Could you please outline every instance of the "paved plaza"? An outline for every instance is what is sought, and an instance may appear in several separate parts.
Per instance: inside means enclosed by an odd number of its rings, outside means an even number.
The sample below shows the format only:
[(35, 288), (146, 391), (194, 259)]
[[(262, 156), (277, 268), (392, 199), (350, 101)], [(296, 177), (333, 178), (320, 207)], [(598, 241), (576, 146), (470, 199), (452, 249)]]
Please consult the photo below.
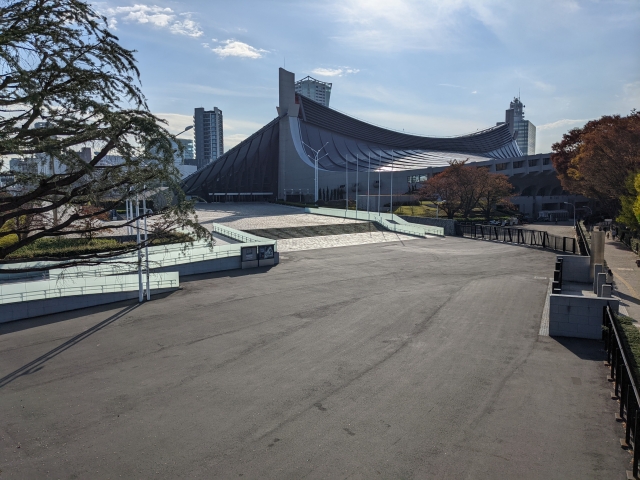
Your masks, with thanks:
[(0, 325), (0, 479), (224, 478), (372, 478), (457, 479), (461, 478), (622, 479), (631, 457), (618, 446), (623, 429), (614, 419), (617, 403), (611, 400), (600, 342), (537, 336), (555, 254), (516, 246), (454, 238), (383, 243), (281, 254), (282, 263), (274, 268), (203, 275), (182, 282), (182, 289), (144, 304), (124, 303)]
[(304, 212), (304, 208), (268, 203), (200, 203), (195, 206), (199, 223), (205, 225), (213, 223), (219, 223), (240, 230), (246, 230), (325, 225), (332, 225), (348, 223), (357, 223), (359, 220), (309, 214)]
[[(303, 213), (302, 208), (283, 205), (264, 203), (218, 203), (216, 204), (197, 204), (196, 212), (200, 223), (206, 226), (214, 222), (241, 230), (247, 230), (312, 226), (334, 225), (360, 223), (365, 223), (358, 220)], [(370, 231), (372, 232), (335, 235), (325, 235), (313, 237), (282, 239), (278, 240), (278, 251), (282, 253), (296, 251), (381, 243), (393, 241), (414, 241), (417, 237), (386, 231)]]

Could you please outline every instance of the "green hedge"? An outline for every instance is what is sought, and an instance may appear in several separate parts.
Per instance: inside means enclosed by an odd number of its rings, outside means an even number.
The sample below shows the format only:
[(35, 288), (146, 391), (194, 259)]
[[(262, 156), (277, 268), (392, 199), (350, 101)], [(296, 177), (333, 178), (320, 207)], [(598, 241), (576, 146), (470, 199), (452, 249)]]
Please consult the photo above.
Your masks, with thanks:
[(634, 323), (632, 318), (621, 314), (616, 314), (613, 319), (617, 323), (618, 331), (619, 331), (627, 359), (630, 364), (636, 385), (640, 386), (639, 378), (640, 380), (640, 371), (638, 367), (640, 363), (640, 331)]
[[(8, 255), (7, 258), (14, 259), (34, 259), (43, 257), (66, 258), (72, 258), (79, 255), (102, 253), (120, 249), (127, 246), (133, 246), (136, 242), (127, 242), (121, 243), (114, 239), (110, 238), (82, 239), (84, 238), (61, 238), (42, 238), (37, 240), (31, 244), (23, 247)], [(173, 234), (153, 241), (150, 245), (158, 245), (190, 242), (193, 238), (184, 234)]]

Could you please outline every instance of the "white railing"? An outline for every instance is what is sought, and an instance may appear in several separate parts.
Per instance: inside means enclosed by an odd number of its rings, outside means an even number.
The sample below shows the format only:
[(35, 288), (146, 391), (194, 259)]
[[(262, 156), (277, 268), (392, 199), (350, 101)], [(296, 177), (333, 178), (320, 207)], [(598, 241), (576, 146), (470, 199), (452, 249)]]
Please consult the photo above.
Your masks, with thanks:
[(237, 240), (243, 243), (256, 243), (274, 245), (274, 251), (277, 251), (277, 241), (270, 239), (258, 236), (223, 225), (214, 223), (213, 225), (212, 232)]
[(348, 210), (343, 210), (324, 208), (305, 208), (305, 212), (313, 214), (361, 220), (366, 221), (372, 221), (378, 223), (389, 230), (394, 232), (423, 237), (427, 235), (431, 235), (444, 236), (444, 228), (440, 227), (416, 224), (410, 223), (395, 214)]
[[(115, 293), (139, 290), (138, 274), (126, 274), (102, 277), (72, 278), (67, 278), (56, 280), (44, 280), (0, 285), (0, 304), (6, 304), (65, 297), (70, 296)], [(151, 291), (159, 289), (175, 288), (179, 287), (179, 276), (178, 272), (150, 273), (150, 287)]]

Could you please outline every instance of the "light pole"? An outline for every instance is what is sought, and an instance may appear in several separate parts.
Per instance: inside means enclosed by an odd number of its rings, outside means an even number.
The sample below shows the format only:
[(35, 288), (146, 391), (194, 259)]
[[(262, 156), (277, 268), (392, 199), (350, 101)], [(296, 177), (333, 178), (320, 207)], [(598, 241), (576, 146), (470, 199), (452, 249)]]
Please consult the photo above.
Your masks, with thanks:
[(316, 205), (318, 201), (318, 192), (319, 188), (318, 183), (318, 164), (319, 160), (329, 155), (327, 153), (319, 158), (319, 154), (326, 146), (328, 143), (327, 141), (320, 150), (315, 150), (308, 145), (302, 142), (303, 146), (309, 148), (314, 154), (313, 158), (305, 151), (309, 159), (314, 161), (315, 169), (315, 192), (314, 196)]
[(370, 176), (371, 158), (370, 153), (369, 151), (368, 160), (369, 160), (367, 176), (367, 186), (368, 184), (367, 191), (367, 213), (369, 213), (370, 193)]
[(576, 213), (575, 204), (568, 202), (564, 202), (562, 203), (572, 205), (573, 209), (573, 221), (574, 231), (576, 227)]
[(392, 150), (391, 174), (390, 185), (391, 192), (390, 199), (391, 219), (393, 223), (393, 174), (394, 156), (394, 152)]
[(356, 194), (355, 192), (356, 198), (356, 220), (358, 217), (358, 205), (359, 185), (359, 158), (359, 154), (357, 154), (356, 163)]
[(193, 125), (190, 125), (188, 126), (181, 132), (175, 135), (176, 137), (184, 133), (189, 130), (193, 129)]

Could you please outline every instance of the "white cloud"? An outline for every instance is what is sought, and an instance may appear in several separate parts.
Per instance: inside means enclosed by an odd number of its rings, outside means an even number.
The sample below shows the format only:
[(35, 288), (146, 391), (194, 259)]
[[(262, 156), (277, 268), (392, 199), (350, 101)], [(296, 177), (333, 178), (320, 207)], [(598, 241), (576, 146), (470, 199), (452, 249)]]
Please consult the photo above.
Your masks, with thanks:
[(358, 118), (382, 127), (407, 133), (428, 136), (451, 136), (472, 133), (480, 129), (487, 128), (487, 125), (482, 125), (473, 121), (458, 119), (447, 117), (429, 116), (416, 114), (402, 113), (395, 110), (367, 110), (351, 112), (349, 113)]
[[(225, 134), (224, 139), (225, 151), (233, 147), (264, 126), (265, 125), (255, 122), (246, 120), (228, 119), (224, 118), (224, 132), (236, 132), (238, 133)], [(169, 123), (166, 128), (173, 134), (181, 133), (187, 126), (193, 125), (193, 117), (190, 115), (171, 113), (155, 113), (156, 116), (165, 120)], [(194, 139), (194, 129), (181, 134), (179, 138), (186, 139)]]
[(241, 134), (234, 134), (230, 135), (225, 135), (224, 138), (224, 143), (225, 151), (227, 151), (235, 146), (240, 143), (247, 138), (248, 138), (249, 135)]
[(174, 23), (170, 27), (170, 31), (175, 34), (179, 34), (194, 37), (200, 37), (203, 33), (199, 28), (198, 24), (189, 18), (186, 18), (182, 21), (178, 21)]
[(237, 57), (255, 59), (261, 58), (263, 54), (269, 52), (266, 50), (256, 48), (243, 42), (238, 41), (234, 39), (230, 39), (219, 42), (213, 38), (213, 41), (222, 44), (212, 49), (209, 44), (202, 44), (206, 48), (210, 48), (215, 53), (221, 57)]
[(359, 72), (359, 69), (357, 69), (346, 67), (342, 67), (338, 68), (317, 68), (311, 71), (312, 74), (319, 76), (333, 77), (337, 76), (339, 77), (350, 74), (355, 74)]
[(395, 51), (418, 50), (443, 51), (474, 47), (476, 42), (470, 42), (470, 38), (477, 36), (480, 26), (492, 36), (506, 44), (514, 44), (514, 37), (540, 35), (540, 29), (549, 29), (559, 24), (565, 25), (575, 21), (580, 9), (576, 1), (548, 0), (537, 0), (533, 2), (514, 2), (510, 0), (329, 0), (329, 5), (323, 2), (317, 5), (307, 7), (315, 10), (315, 15), (322, 15), (339, 26), (332, 38), (360, 49), (379, 51)]
[(577, 120), (569, 119), (563, 119), (553, 122), (541, 125), (536, 127), (537, 130), (548, 130), (557, 129), (561, 128), (566, 129), (573, 126), (582, 125), (589, 121), (589, 119), (575, 119)]
[(190, 13), (181, 14), (185, 19), (179, 20), (176, 14), (171, 8), (152, 5), (137, 4), (133, 6), (123, 7), (107, 8), (103, 13), (108, 17), (110, 28), (116, 29), (119, 21), (123, 21), (128, 23), (149, 24), (157, 28), (168, 28), (171, 33), (193, 37), (200, 37), (203, 33), (198, 24), (190, 18)]
[(553, 85), (546, 83), (542, 81), (535, 80), (533, 83), (536, 88), (546, 93), (551, 93), (555, 91), (556, 89), (557, 88)]

